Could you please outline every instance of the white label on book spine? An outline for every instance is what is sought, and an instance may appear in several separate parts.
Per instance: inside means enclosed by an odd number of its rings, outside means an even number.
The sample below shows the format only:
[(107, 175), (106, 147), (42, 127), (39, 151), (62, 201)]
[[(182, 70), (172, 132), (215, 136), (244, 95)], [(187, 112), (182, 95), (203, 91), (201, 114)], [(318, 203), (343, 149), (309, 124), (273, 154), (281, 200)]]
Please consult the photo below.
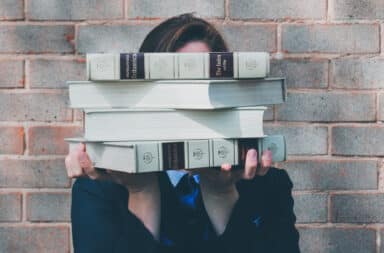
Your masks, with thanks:
[(188, 163), (186, 163), (188, 168), (202, 168), (207, 167), (210, 165), (210, 161), (209, 156), (210, 156), (209, 147), (209, 141), (207, 140), (197, 140), (195, 141), (188, 141), (187, 144), (188, 160), (187, 158)]
[(235, 163), (235, 149), (234, 144), (235, 146), (234, 140), (213, 140), (213, 153), (212, 151), (213, 157), (213, 166), (215, 167), (219, 167), (223, 164), (229, 164), (234, 165)]
[(159, 171), (160, 169), (159, 148), (160, 147), (156, 144), (153, 143), (149, 144), (136, 144), (137, 156), (138, 172), (146, 172)]
[(149, 79), (174, 79), (175, 77), (175, 59), (174, 54), (170, 53), (150, 53), (148, 58), (149, 62)]
[(178, 61), (178, 78), (183, 79), (203, 79), (208, 77), (206, 76), (205, 75), (205, 70), (204, 68), (206, 64), (202, 64), (204, 63), (204, 54), (188, 53), (181, 53), (177, 55)]

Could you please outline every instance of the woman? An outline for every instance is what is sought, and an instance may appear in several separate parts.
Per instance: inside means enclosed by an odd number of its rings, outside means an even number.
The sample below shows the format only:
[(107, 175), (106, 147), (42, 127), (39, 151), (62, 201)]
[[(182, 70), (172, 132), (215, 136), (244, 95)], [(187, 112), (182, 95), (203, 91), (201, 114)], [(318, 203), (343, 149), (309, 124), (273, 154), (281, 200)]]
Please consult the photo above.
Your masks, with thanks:
[[(222, 164), (221, 170), (211, 169), (202, 169), (198, 171), (199, 181), (193, 179), (198, 178), (181, 171), (172, 171), (134, 175), (114, 172), (104, 173), (94, 168), (87, 154), (85, 145), (81, 144), (66, 157), (66, 166), (69, 178), (77, 178), (72, 190), (72, 229), (75, 252), (243, 252), (283, 252), (294, 253), (299, 252), (298, 243), (299, 236), (295, 226), (295, 216), (293, 212), (292, 184), (286, 172), (271, 167), (271, 151), (262, 154), (261, 169), (257, 169), (257, 151), (252, 149), (247, 152), (245, 169), (232, 171), (230, 165)], [(193, 17), (190, 13), (167, 19), (148, 34), (140, 48), (140, 52), (192, 52), (229, 51), (222, 37), (212, 25), (201, 19)]]

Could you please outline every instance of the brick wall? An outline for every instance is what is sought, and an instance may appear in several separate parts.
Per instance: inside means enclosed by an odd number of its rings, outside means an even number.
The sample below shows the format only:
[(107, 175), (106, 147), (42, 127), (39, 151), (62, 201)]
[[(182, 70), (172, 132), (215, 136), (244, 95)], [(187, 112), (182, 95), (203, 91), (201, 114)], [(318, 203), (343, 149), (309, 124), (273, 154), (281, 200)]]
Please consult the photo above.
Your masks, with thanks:
[(269, 110), (265, 119), (266, 132), (284, 134), (288, 142), (288, 161), (277, 165), (288, 170), (295, 186), (295, 209), (301, 234), (301, 248), (304, 253), (358, 253), (384, 253), (384, 60), (384, 0), (269, 0), (239, 0), (185, 1), (182, 6), (179, 1), (169, 0), (158, 1), (144, 0), (0, 0), (0, 252), (71, 252), (71, 243), (69, 215), (71, 182), (66, 176), (63, 159), (68, 149), (62, 138), (81, 134), (82, 113), (68, 109), (68, 98), (65, 80), (84, 80), (84, 52), (135, 51), (148, 31), (166, 17), (193, 11), (213, 22), (222, 31), (233, 50), (260, 50), (269, 52), (273, 55), (272, 74), (286, 76), (289, 90), (287, 103)]

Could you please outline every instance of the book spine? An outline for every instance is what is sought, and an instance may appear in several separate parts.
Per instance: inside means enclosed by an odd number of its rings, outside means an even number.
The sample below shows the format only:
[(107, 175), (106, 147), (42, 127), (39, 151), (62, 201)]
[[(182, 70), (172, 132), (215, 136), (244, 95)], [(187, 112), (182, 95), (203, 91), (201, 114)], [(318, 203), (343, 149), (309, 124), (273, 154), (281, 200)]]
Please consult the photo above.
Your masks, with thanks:
[(226, 79), (233, 78), (237, 79), (246, 78), (265, 78), (269, 73), (269, 54), (264, 52), (212, 52), (208, 53), (133, 53), (111, 54), (87, 54), (87, 80), (117, 80), (140, 79), (152, 79), (156, 80), (167, 79)]
[(262, 150), (272, 150), (272, 162), (281, 162), (286, 160), (286, 149), (284, 136), (277, 135), (260, 138), (230, 139), (213, 139), (166, 142), (137, 142), (125, 145), (117, 144), (120, 142), (99, 142), (73, 141), (67, 140), (70, 144), (70, 150), (74, 150), (79, 142), (85, 142), (87, 146), (87, 152), (90, 156), (96, 167), (132, 173), (138, 173), (159, 171), (173, 169), (183, 169), (210, 168), (220, 167), (223, 164), (230, 164), (235, 167), (243, 168), (245, 164), (246, 154), (249, 149), (255, 149), (258, 151), (259, 161), (261, 161)]

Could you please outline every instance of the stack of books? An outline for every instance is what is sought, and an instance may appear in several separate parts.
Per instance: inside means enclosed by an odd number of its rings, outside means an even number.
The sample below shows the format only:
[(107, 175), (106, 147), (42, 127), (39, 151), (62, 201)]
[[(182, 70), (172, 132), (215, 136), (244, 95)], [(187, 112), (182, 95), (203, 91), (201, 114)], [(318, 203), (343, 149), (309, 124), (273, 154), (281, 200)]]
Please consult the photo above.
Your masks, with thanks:
[(244, 166), (246, 151), (254, 147), (260, 156), (263, 150), (271, 149), (274, 162), (286, 160), (285, 140), (283, 136), (265, 136), (263, 130), (263, 115), (268, 105), (285, 103), (286, 97), (285, 78), (269, 78), (269, 54), (262, 52), (212, 52), (210, 53), (137, 53), (115, 54), (87, 54), (87, 81), (68, 81), (71, 107), (85, 110), (85, 133), (83, 137), (67, 139), (72, 150), (80, 141), (86, 143), (88, 154), (96, 167), (132, 173), (151, 172), (172, 169), (189, 169), (209, 167), (218, 167), (227, 162), (236, 168)]

